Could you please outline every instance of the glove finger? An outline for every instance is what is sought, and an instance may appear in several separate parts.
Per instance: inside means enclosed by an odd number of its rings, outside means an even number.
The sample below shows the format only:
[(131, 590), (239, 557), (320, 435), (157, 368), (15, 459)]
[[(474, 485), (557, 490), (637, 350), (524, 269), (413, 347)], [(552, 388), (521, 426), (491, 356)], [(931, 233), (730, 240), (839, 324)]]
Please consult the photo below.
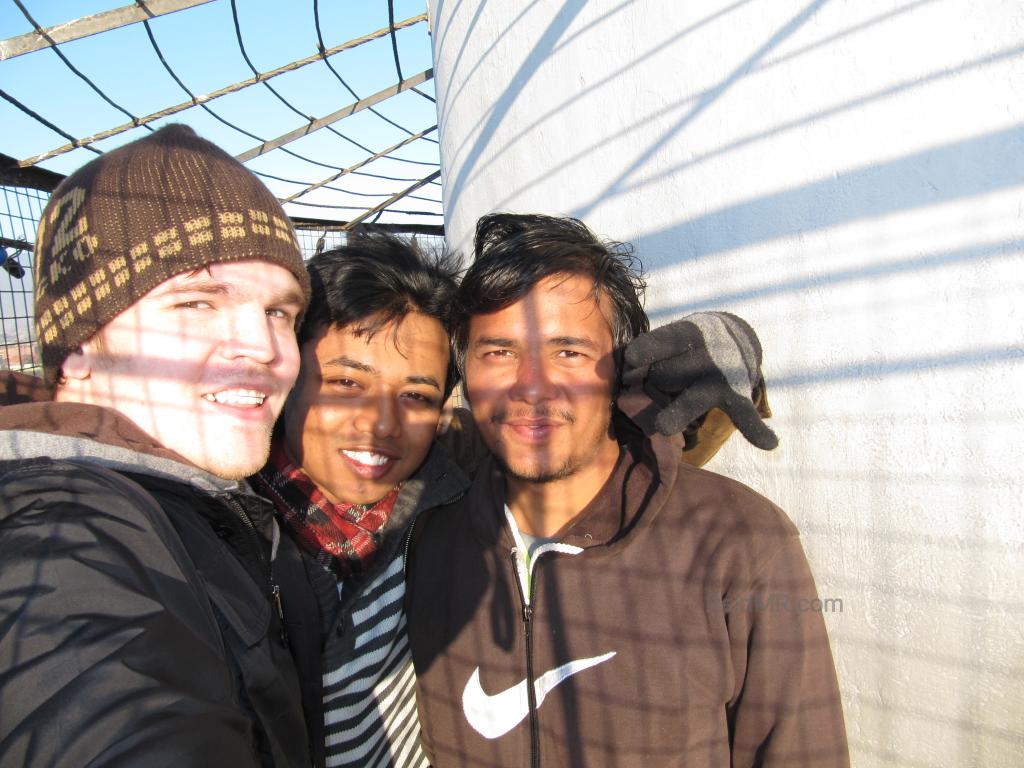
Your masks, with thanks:
[(705, 380), (696, 383), (681, 394), (659, 412), (655, 420), (655, 426), (662, 435), (669, 435), (681, 433), (692, 422), (719, 404), (719, 392), (712, 382)]
[(671, 338), (659, 328), (649, 332), (641, 334), (633, 339), (627, 344), (624, 354), (624, 358), (627, 366), (632, 367), (648, 366), (654, 362), (673, 353)]
[(649, 365), (662, 360), (666, 360), (681, 355), (688, 355), (701, 346), (701, 332), (694, 323), (686, 319), (679, 319), (638, 336), (629, 343), (625, 351), (625, 360), (630, 366)]
[(632, 367), (627, 364), (623, 366), (623, 371), (621, 375), (621, 382), (624, 387), (628, 387), (643, 381), (649, 370), (650, 366), (643, 365)]
[(764, 450), (771, 450), (778, 446), (779, 441), (777, 436), (764, 422), (751, 401), (738, 397), (730, 397), (722, 408), (728, 415), (742, 435), (753, 445)]
[(624, 350), (622, 372), (620, 376), (622, 385), (628, 387), (643, 381), (648, 374), (651, 366), (664, 352), (664, 341), (654, 336), (655, 332), (649, 332), (640, 335), (631, 340)]

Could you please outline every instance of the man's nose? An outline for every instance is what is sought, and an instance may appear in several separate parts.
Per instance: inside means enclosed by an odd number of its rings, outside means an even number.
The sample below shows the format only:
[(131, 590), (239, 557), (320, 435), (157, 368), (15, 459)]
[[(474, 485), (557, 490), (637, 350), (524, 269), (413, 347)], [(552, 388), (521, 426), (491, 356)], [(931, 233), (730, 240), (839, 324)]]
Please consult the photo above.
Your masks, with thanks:
[(528, 403), (535, 404), (552, 399), (555, 395), (555, 389), (544, 362), (539, 355), (531, 354), (522, 357), (516, 370), (515, 381), (510, 396), (514, 399)]
[(228, 359), (245, 358), (261, 363), (269, 364), (278, 356), (277, 340), (273, 331), (271, 319), (261, 307), (245, 307), (231, 313), (225, 318), (224, 337), (221, 343), (221, 355)]
[(367, 398), (360, 408), (355, 421), (357, 429), (364, 434), (369, 434), (379, 438), (397, 437), (401, 432), (401, 421), (399, 417), (398, 406), (393, 395), (389, 393), (383, 393), (375, 397)]

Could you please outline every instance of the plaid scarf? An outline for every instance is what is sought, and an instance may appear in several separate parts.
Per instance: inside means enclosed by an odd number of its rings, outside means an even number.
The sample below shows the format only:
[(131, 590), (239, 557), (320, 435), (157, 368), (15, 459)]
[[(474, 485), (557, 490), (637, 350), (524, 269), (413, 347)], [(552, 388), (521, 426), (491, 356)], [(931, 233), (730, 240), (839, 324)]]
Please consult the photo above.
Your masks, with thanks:
[(321, 566), (334, 572), (338, 580), (366, 571), (372, 564), (382, 539), (381, 530), (388, 520), (401, 487), (400, 483), (380, 500), (370, 505), (332, 503), (301, 469), (292, 465), (285, 452), (283, 445), (275, 440), (267, 465), (251, 479), (254, 488), (272, 500), (284, 524), (290, 529), (301, 548), (314, 557)]

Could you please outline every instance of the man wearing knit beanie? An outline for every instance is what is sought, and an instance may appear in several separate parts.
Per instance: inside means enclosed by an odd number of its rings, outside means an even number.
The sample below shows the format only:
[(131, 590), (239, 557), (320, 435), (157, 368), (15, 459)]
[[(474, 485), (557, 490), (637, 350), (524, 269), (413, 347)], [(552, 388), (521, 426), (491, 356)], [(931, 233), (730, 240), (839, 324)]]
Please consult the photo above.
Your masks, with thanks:
[(319, 711), (304, 717), (301, 701), (316, 700), (319, 689), (319, 619), (301, 558), (289, 539), (278, 536), (272, 508), (241, 480), (265, 464), (272, 428), (299, 369), (295, 329), (308, 303), (309, 284), (292, 226), (276, 199), (245, 166), (183, 125), (171, 125), (97, 158), (67, 178), (54, 192), (41, 217), (36, 243), (35, 315), (50, 400), (0, 409), (0, 765), (311, 765), (323, 761)]

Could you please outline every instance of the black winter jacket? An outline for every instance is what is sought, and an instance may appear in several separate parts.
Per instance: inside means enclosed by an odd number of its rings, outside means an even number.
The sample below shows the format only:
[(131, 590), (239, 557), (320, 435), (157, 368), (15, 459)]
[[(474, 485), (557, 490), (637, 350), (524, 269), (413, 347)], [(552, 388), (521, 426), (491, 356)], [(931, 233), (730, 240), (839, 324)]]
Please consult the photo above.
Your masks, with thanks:
[[(240, 483), (215, 478), (154, 443), (131, 423), (110, 410), (77, 404), (35, 403), (0, 410), (0, 765), (307, 766), (323, 760), (310, 755), (323, 749), (319, 707), (311, 718), (316, 733), (308, 734), (301, 702), (319, 700), (319, 618), (303, 564), (292, 542), (277, 535), (271, 506)], [(300, 683), (295, 661), (307, 674)]]

